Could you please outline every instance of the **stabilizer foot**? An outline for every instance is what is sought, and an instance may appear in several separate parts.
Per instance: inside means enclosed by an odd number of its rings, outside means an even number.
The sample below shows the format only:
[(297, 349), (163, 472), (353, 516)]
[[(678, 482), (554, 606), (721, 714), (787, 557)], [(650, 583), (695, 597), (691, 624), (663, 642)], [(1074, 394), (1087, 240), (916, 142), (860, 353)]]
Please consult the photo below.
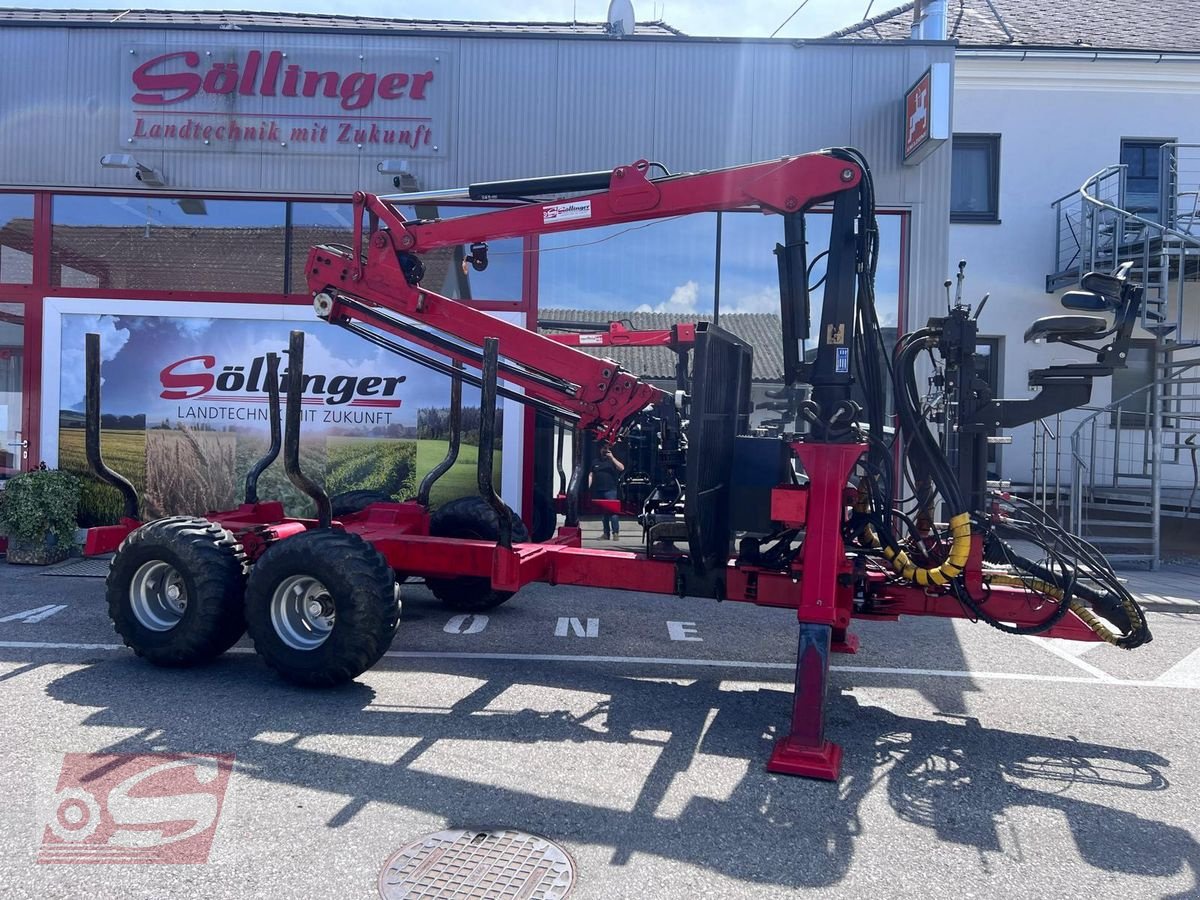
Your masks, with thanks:
[(831, 643), (830, 649), (832, 653), (852, 654), (856, 654), (860, 645), (859, 635), (845, 632), (839, 633), (835, 631)]
[(838, 781), (842, 756), (842, 746), (826, 740), (820, 748), (798, 743), (791, 737), (786, 737), (777, 741), (767, 766), (767, 770), (774, 773), (805, 777), (831, 781)]

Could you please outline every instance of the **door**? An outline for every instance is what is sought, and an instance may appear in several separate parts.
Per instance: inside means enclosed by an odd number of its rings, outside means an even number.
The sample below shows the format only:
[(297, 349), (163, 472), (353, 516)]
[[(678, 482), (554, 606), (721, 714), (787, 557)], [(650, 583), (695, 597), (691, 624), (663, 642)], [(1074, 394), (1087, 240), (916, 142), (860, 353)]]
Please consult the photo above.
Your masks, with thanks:
[(4, 480), (27, 468), (28, 452), (28, 436), (25, 432), (24, 411), (24, 393), (25, 331), (24, 303), (0, 302), (0, 480)]

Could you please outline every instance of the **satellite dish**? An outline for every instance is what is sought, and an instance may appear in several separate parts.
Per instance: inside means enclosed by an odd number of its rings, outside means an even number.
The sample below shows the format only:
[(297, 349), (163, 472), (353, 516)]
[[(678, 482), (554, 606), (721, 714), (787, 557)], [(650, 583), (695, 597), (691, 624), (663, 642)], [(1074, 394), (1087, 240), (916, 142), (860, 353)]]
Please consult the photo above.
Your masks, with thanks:
[(608, 9), (606, 30), (611, 35), (618, 36), (633, 35), (635, 26), (634, 10), (630, 0), (611, 0)]

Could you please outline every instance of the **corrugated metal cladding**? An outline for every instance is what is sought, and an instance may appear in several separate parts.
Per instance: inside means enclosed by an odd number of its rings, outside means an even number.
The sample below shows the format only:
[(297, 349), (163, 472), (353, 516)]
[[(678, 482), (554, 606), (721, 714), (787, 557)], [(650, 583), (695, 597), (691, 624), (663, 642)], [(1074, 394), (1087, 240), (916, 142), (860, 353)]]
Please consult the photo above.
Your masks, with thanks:
[[(125, 151), (163, 172), (172, 191), (341, 196), (360, 188), (388, 191), (392, 185), (376, 168), (382, 159), (407, 159), (423, 188), (455, 187), (478, 180), (608, 168), (644, 157), (661, 161), (675, 171), (732, 165), (835, 145), (857, 145), (872, 163), (880, 206), (913, 210), (909, 322), (920, 321), (933, 310), (947, 261), (950, 152), (945, 146), (916, 167), (901, 166), (902, 95), (932, 62), (954, 63), (950, 45), (912, 44), (729, 42), (678, 39), (613, 41), (346, 34), (97, 28), (0, 28), (0, 177), (5, 185), (121, 190), (133, 187), (128, 170), (100, 168), (100, 155)], [(437, 71), (430, 111), (436, 139), (417, 148), (357, 146), (353, 140), (325, 149), (280, 142), (170, 149), (158, 138), (130, 139), (134, 61), (144, 56), (188, 49), (245, 62), (247, 51), (285, 51), (307, 68), (337, 67), (343, 72), (386, 72), (414, 60)], [(285, 114), (281, 98), (228, 97), (244, 120)]]

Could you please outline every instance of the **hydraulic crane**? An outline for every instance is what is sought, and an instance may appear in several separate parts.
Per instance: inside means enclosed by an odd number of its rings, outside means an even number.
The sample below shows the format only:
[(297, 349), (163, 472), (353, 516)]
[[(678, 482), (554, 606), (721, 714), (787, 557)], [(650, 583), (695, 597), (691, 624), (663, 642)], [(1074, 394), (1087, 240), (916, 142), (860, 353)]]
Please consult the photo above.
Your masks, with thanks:
[[(972, 321), (961, 306), (900, 340), (893, 361), (885, 351), (872, 296), (878, 245), (870, 171), (853, 150), (828, 150), (724, 170), (652, 177), (659, 165), (642, 161), (607, 172), (475, 185), (463, 192), (475, 199), (520, 199), (518, 206), (450, 219), (407, 220), (396, 207), (422, 197), (355, 194), (352, 246), (319, 245), (308, 254), (306, 274), (318, 317), (400, 355), (482, 389), (479, 498), (463, 498), (429, 513), (427, 485), (413, 501), (337, 507), (298, 467), (300, 378), (286, 377), (288, 421), (282, 440), (288, 476), (317, 503), (316, 520), (297, 520), (247, 486), (246, 504), (192, 524), (204, 538), (153, 522), (134, 531), (120, 546), (109, 581), (110, 612), (126, 643), (158, 663), (181, 664), (206, 659), (228, 647), (236, 606), (266, 662), (299, 683), (327, 684), (355, 677), (381, 657), (398, 622), (393, 582), (398, 575), (421, 575), (439, 598), (455, 609), (478, 611), (501, 603), (534, 581), (742, 601), (795, 610), (799, 633), (792, 725), (768, 763), (773, 771), (835, 779), (842, 751), (824, 735), (830, 651), (855, 652), (851, 617), (887, 620), (909, 615), (980, 618), (1004, 630), (1137, 647), (1151, 638), (1141, 610), (1098, 552), (1028, 504), (979, 482), (978, 452), (954, 470), (930, 431), (917, 386), (917, 356), (936, 352), (945, 389), (939, 414), (974, 447), (997, 429), (1087, 401), (1093, 379), (1122, 364), (1142, 292), (1121, 274), (1095, 277), (1071, 302), (1114, 317), (1054, 316), (1035, 324), (1036, 337), (1068, 341), (1096, 352), (1097, 363), (1030, 373), (1040, 392), (1031, 400), (991, 399), (966, 377), (974, 351)], [(784, 228), (775, 250), (779, 274), (784, 383), (770, 405), (779, 416), (772, 434), (749, 433), (751, 346), (705, 321), (646, 336), (611, 326), (600, 338), (538, 335), (425, 288), (422, 253), (465, 245), (474, 268), (486, 268), (489, 240), (744, 208), (779, 215)], [(653, 449), (652, 484), (642, 517), (647, 546), (640, 552), (583, 548), (575, 509), (553, 538), (537, 544), (492, 488), (489, 464), (496, 396), (532, 406), (606, 442), (636, 432)], [(692, 366), (678, 374), (688, 390), (666, 392), (578, 348), (641, 340), (674, 347)], [(824, 294), (812, 358), (800, 350), (811, 334), (805, 214), (825, 203), (832, 209)], [(186, 611), (199, 603), (199, 546), (207, 565), (234, 558), (253, 564), (245, 584), (230, 574), (205, 632)], [(293, 333), (288, 373), (303, 372), (303, 335)], [(912, 472), (922, 516), (896, 488)], [(931, 499), (936, 493), (949, 513), (947, 526), (935, 525)], [(1014, 536), (1040, 546), (1036, 561), (1023, 554)], [(170, 587), (189, 594), (185, 610), (172, 605)], [(898, 427), (889, 434), (889, 387)]]

